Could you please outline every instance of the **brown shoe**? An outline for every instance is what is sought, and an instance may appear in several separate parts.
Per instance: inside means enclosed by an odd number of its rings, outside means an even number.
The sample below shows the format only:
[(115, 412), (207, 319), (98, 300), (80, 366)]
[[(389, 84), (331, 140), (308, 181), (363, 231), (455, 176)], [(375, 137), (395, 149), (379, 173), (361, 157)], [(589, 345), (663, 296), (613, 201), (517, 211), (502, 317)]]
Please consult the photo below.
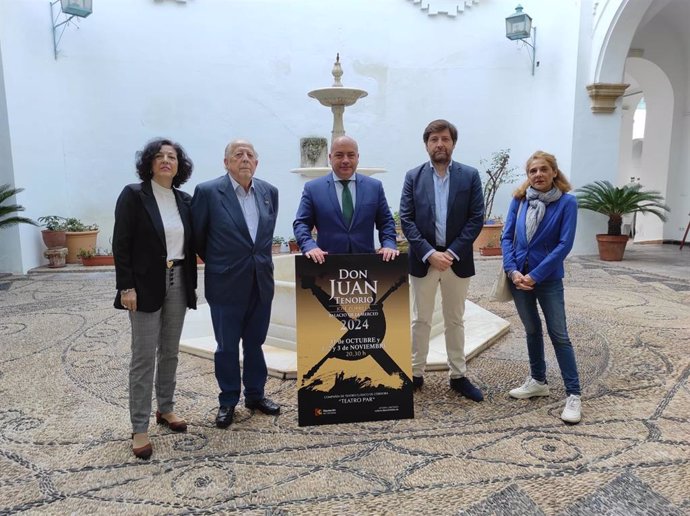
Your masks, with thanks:
[(187, 428), (187, 423), (184, 419), (179, 419), (175, 421), (169, 421), (163, 417), (163, 416), (158, 410), (156, 413), (156, 419), (157, 423), (169, 427), (172, 431), (177, 432), (186, 432)]
[(132, 452), (137, 458), (145, 460), (149, 459), (152, 454), (152, 445), (148, 439), (148, 435), (144, 433), (143, 435), (145, 436), (147, 441), (144, 445), (137, 447), (134, 446), (134, 439), (135, 435), (139, 435), (132, 433)]

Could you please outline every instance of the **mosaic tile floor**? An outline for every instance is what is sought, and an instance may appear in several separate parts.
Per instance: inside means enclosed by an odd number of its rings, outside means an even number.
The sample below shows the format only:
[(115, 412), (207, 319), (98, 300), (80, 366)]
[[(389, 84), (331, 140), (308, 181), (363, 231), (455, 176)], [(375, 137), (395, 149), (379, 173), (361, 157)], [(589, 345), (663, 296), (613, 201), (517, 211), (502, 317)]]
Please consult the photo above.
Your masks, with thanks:
[(565, 395), (551, 349), (547, 353), (551, 396), (533, 400), (511, 400), (506, 391), (522, 382), (527, 372), (525, 339), (513, 305), (488, 302), (488, 293), (496, 263), (481, 260), (469, 294), (472, 300), (511, 322), (511, 331), (469, 364), (468, 374), (483, 390), (487, 399), (479, 404), (458, 397), (449, 389), (445, 372), (427, 373), (423, 390), (415, 396), (415, 420), (298, 428), (295, 382), (269, 378), (267, 393), (284, 407), (281, 416), (267, 417), (238, 406), (234, 424), (227, 430), (215, 429), (216, 385), (211, 361), (185, 354), (180, 357), (176, 410), (190, 422), (188, 434), (175, 434), (151, 421), (154, 456), (146, 462), (135, 459), (130, 450), (127, 396), (129, 329), (126, 314), (112, 310), (113, 274), (108, 272), (0, 277), (0, 514), (128, 513), (133, 514), (433, 514), (658, 515), (690, 514), (690, 280), (577, 257), (567, 264), (566, 293), (570, 330), (576, 350), (583, 386), (583, 422), (569, 427), (558, 419)]

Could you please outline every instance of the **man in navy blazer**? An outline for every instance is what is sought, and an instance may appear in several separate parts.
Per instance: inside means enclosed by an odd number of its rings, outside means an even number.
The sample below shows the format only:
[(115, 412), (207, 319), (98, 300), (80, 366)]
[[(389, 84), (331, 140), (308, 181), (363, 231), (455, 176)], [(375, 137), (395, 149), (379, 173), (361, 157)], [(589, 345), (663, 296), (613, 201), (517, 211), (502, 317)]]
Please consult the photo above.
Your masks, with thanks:
[[(215, 354), (215, 374), (220, 390), (216, 426), (226, 429), (232, 422), (235, 406), (239, 400), (242, 381), (244, 385), (245, 406), (269, 414), (279, 414), (280, 406), (264, 396), (267, 369), (262, 349), (268, 330), (274, 289), (273, 268), (271, 249), (278, 208), (278, 190), (268, 183), (253, 177), (259, 160), (252, 143), (242, 140), (235, 140), (226, 147), (224, 163), (228, 173), (218, 178), (200, 184), (196, 187), (192, 203), (192, 217), (197, 252), (205, 263), (205, 295), (210, 307), (217, 347)], [(243, 372), (241, 375), (239, 359), (239, 343), (241, 339), (243, 350)]]
[[(306, 183), (293, 225), (294, 235), (302, 253), (317, 263), (323, 263), (327, 254), (374, 253), (374, 226), (377, 230), (381, 247), (378, 252), (382, 255), (384, 261), (390, 261), (399, 254), (397, 250), (395, 224), (380, 181), (361, 174), (355, 174), (359, 159), (357, 141), (347, 136), (341, 136), (333, 140), (329, 156), (332, 173)], [(317, 228), (317, 242), (313, 239), (311, 233), (313, 228)], [(351, 203), (348, 211), (348, 196)]]
[(472, 245), (483, 225), (484, 205), (481, 183), (477, 169), (451, 160), (457, 140), (457, 128), (447, 120), (434, 120), (426, 128), (422, 137), (431, 160), (407, 172), (400, 203), (401, 227), (409, 243), (409, 260), (413, 306), (412, 330), (413, 350), (413, 383), (416, 389), (421, 388), (428, 353), (432, 314), (437, 290), (440, 284), (451, 389), (477, 402), (483, 399), (482, 393), (466, 377), (464, 325), (463, 321), (465, 304), (471, 276), (475, 274)]

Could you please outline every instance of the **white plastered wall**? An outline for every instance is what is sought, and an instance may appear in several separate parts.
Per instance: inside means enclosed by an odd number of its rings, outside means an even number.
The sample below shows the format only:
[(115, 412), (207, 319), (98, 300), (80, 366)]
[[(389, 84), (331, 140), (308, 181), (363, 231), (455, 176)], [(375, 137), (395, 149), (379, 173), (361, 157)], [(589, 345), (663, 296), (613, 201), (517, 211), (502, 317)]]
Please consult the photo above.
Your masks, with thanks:
[[(482, 1), (455, 18), (429, 16), (416, 5), (398, 0), (308, 0), (294, 3), (281, 0), (197, 0), (188, 2), (128, 0), (94, 2), (94, 14), (64, 33), (57, 62), (53, 57), (48, 4), (39, 0), (3, 0), (0, 4), (0, 37), (15, 182), (27, 189), (22, 200), (32, 218), (49, 214), (72, 216), (101, 225), (98, 246), (109, 247), (115, 199), (125, 183), (134, 182), (133, 154), (151, 137), (163, 135), (180, 141), (195, 162), (194, 176), (183, 188), (191, 193), (196, 183), (221, 175), (223, 148), (230, 139), (241, 137), (252, 139), (261, 157), (257, 174), (279, 187), (281, 202), (277, 235), (288, 236), (305, 179), (288, 172), (299, 165), (299, 138), (309, 136), (330, 136), (332, 114), (305, 94), (312, 89), (331, 85), (330, 73), (336, 52), (341, 53), (344, 85), (366, 89), (370, 95), (345, 112), (345, 128), (360, 144), (361, 166), (384, 167), (389, 173), (378, 176), (384, 183), (390, 205), (397, 210), (404, 172), (428, 158), (420, 137), (426, 123), (441, 116), (456, 123), (461, 135), (454, 155), (458, 160), (474, 166), (497, 150), (508, 146), (518, 167), (537, 147), (557, 154), (565, 171), (569, 169), (578, 24), (562, 24), (563, 19), (578, 20), (579, 3), (567, 1), (556, 8), (550, 0), (534, 0), (528, 7), (538, 29), (538, 70), (533, 77), (527, 51), (505, 37), (505, 17), (514, 11), (514, 1), (503, 0)], [(21, 228), (20, 270), (24, 271), (41, 263), (43, 246), (37, 228)], [(497, 213), (504, 213), (514, 185), (508, 185), (497, 195)]]

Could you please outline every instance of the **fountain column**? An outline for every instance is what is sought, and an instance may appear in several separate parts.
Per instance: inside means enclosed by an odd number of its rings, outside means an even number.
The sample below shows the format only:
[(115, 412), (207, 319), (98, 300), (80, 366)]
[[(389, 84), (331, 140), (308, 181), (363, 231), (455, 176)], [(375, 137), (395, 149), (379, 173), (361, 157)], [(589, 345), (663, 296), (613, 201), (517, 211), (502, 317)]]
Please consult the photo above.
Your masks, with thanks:
[[(360, 89), (344, 87), (341, 81), (343, 72), (338, 53), (331, 72), (334, 79), (331, 87), (321, 88), (307, 92), (308, 96), (318, 100), (323, 106), (330, 107), (333, 115), (333, 123), (331, 135), (331, 143), (335, 138), (346, 135), (344, 125), (344, 116), (345, 108), (355, 104), (357, 100), (368, 95), (367, 91)], [(307, 178), (323, 176), (331, 172), (330, 166), (307, 166), (303, 163), (300, 168), (291, 170), (292, 173), (297, 173)], [(386, 172), (384, 168), (358, 167), (357, 174), (370, 175)]]

